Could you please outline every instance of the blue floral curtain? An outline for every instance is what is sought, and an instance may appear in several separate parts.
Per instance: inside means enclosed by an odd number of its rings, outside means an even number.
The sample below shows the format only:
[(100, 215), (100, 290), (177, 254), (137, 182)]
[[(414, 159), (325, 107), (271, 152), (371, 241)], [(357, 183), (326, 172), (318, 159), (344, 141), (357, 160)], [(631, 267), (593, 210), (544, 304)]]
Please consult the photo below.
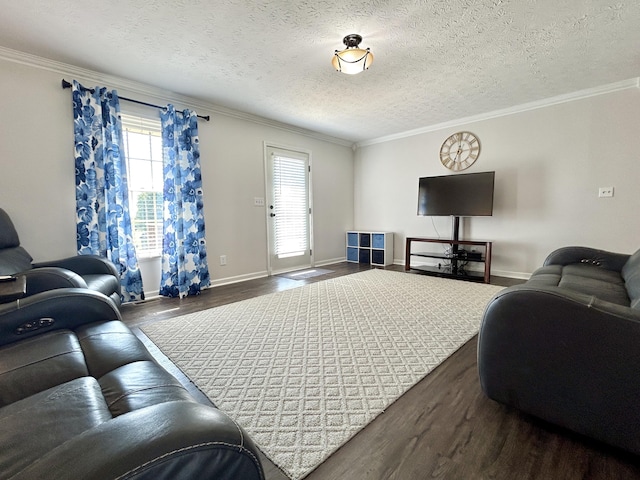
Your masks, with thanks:
[(205, 227), (203, 211), (203, 198), (200, 162), (197, 117), (196, 113), (186, 110), (177, 113), (173, 105), (168, 105), (167, 110), (160, 113), (162, 130), (164, 172), (163, 211), (164, 222), (163, 237), (162, 270), (160, 294), (164, 296), (177, 297), (199, 294), (201, 289), (210, 285), (210, 278), (206, 255)]
[(109, 92), (103, 87), (97, 87), (92, 91), (73, 81), (73, 100), (75, 151), (77, 235), (77, 253), (98, 255), (108, 258), (119, 270), (121, 277), (121, 297), (123, 302), (144, 299), (141, 274), (139, 269), (133, 242), (128, 200), (126, 165), (122, 140), (122, 129), (119, 117), (119, 102), (116, 90)]

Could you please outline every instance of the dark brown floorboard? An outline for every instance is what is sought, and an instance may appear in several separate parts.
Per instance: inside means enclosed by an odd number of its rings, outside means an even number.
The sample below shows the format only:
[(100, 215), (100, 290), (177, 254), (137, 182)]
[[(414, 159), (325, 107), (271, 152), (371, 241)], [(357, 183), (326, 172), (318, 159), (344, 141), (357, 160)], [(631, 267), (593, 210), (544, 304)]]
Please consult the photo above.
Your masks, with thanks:
[[(487, 399), (481, 392), (477, 372), (477, 341), (474, 337), (312, 472), (306, 480), (343, 480), (502, 479), (556, 479), (569, 480), (640, 479), (640, 458), (553, 426)], [(335, 271), (330, 274), (303, 280), (292, 280), (277, 276), (212, 288), (195, 297), (184, 299), (155, 299), (136, 305), (124, 305), (122, 309), (124, 320), (134, 328), (146, 323), (185, 314), (363, 270), (370, 268), (349, 262), (323, 267)], [(268, 459), (262, 458), (268, 480), (286, 480), (285, 476)], [(188, 385), (189, 380), (165, 358), (162, 363)], [(492, 276), (492, 283), (505, 286), (521, 282)], [(208, 401), (192, 384), (189, 389), (203, 401)], [(399, 265), (387, 269), (403, 271)], [(162, 357), (155, 347), (155, 354)]]

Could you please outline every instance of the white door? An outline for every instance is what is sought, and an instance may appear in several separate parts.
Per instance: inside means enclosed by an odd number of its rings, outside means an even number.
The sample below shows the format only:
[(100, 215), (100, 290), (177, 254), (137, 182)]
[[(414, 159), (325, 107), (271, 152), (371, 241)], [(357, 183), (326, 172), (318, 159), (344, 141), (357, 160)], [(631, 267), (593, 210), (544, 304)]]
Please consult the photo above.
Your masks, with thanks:
[(266, 206), (268, 237), (268, 271), (270, 275), (304, 268), (312, 266), (311, 206), (310, 191), (310, 153), (266, 145), (265, 152), (267, 202)]

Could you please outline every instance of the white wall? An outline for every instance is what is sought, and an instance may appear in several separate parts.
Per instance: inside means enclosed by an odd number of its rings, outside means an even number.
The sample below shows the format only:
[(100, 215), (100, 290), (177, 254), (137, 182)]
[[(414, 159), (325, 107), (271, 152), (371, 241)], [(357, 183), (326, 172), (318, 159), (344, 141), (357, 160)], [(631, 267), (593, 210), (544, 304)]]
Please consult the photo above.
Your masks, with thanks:
[[(211, 122), (199, 122), (209, 258), (213, 284), (267, 274), (265, 209), (253, 207), (253, 197), (264, 197), (263, 141), (312, 150), (315, 251), (317, 265), (344, 258), (344, 231), (353, 228), (396, 232), (394, 258), (403, 263), (405, 236), (450, 236), (450, 219), (416, 217), (418, 177), (450, 173), (438, 161), (439, 146), (450, 133), (465, 129), (475, 132), (483, 143), (480, 158), (467, 172), (496, 170), (495, 216), (463, 220), (462, 238), (494, 240), (493, 274), (525, 276), (539, 266), (550, 251), (562, 245), (577, 244), (630, 253), (639, 247), (640, 223), (636, 218), (640, 205), (640, 153), (636, 146), (640, 127), (640, 90), (634, 88), (358, 148), (355, 157), (350, 148), (290, 129), (213, 112)], [(19, 231), (23, 245), (38, 261), (75, 254), (75, 209), (72, 113), (70, 91), (60, 89), (61, 78), (76, 78), (86, 85), (98, 84), (118, 88), (119, 94), (163, 105), (173, 94), (163, 97), (152, 87), (139, 89), (119, 87), (107, 76), (57, 64), (51, 66), (0, 58), (0, 206), (9, 212)], [(157, 266), (151, 263), (144, 275), (147, 293), (157, 290)], [(615, 186), (614, 198), (597, 199), (598, 186)], [(227, 254), (228, 266), (218, 266), (218, 257)], [(139, 107), (138, 113), (152, 115), (155, 110)], [(200, 104), (196, 105), (200, 114), (212, 113)], [(135, 110), (132, 104), (123, 103), (124, 109)]]
[[(199, 128), (209, 263), (213, 284), (266, 275), (267, 265), (266, 209), (253, 206), (254, 197), (265, 197), (263, 141), (311, 150), (313, 158), (312, 192), (314, 205), (315, 262), (319, 264), (345, 259), (344, 232), (353, 226), (353, 153), (350, 147), (273, 124), (206, 111), (206, 105), (197, 112), (212, 115), (211, 122), (199, 121)], [(0, 205), (12, 217), (24, 246), (37, 261), (76, 255), (75, 214), (75, 191), (71, 91), (61, 89), (61, 79), (77, 79), (86, 86), (104, 85), (117, 88), (120, 95), (166, 105), (166, 98), (159, 97), (151, 86), (147, 95), (104, 82), (113, 78), (84, 71), (85, 79), (74, 75), (79, 69), (58, 64), (43, 67), (36, 62), (18, 62), (0, 58), (0, 111), (2, 126), (0, 130)], [(157, 261), (142, 263), (146, 292), (151, 293), (158, 291)], [(122, 110), (154, 116), (156, 110), (121, 101)], [(227, 266), (219, 266), (219, 255), (227, 255)]]
[[(440, 164), (438, 153), (443, 140), (455, 131), (468, 130), (480, 137), (482, 149), (479, 159), (465, 173), (496, 170), (496, 185), (493, 216), (464, 219), (461, 239), (495, 241), (492, 274), (525, 277), (541, 264), (548, 253), (558, 247), (574, 244), (630, 253), (640, 248), (640, 187), (640, 151), (637, 140), (640, 135), (640, 89), (632, 88), (510, 115), (362, 147), (356, 152), (355, 193), (355, 228), (391, 231), (396, 232), (394, 257), (397, 263), (404, 263), (405, 236), (451, 237), (451, 220), (447, 217), (420, 217), (416, 215), (419, 176), (452, 174)], [(615, 186), (614, 198), (597, 198), (600, 186)]]

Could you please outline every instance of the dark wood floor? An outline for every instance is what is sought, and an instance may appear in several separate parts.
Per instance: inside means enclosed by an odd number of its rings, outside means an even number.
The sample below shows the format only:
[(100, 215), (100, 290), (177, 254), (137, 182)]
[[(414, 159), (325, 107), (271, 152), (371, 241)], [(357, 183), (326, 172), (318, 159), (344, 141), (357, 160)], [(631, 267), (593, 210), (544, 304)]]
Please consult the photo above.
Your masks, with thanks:
[[(475, 337), (397, 401), (309, 475), (306, 480), (353, 480), (484, 479), (564, 479), (640, 479), (640, 458), (553, 426), (487, 399), (481, 392), (477, 372)], [(370, 267), (349, 263), (326, 266), (334, 273), (304, 280), (293, 280), (277, 276), (212, 288), (195, 297), (183, 299), (153, 299), (137, 305), (122, 306), (123, 317), (130, 326), (137, 327), (144, 323), (184, 314), (367, 269)], [(271, 462), (263, 458), (267, 480), (286, 480), (285, 476)], [(507, 286), (518, 281), (492, 277), (492, 283)], [(404, 270), (399, 265), (387, 269)]]

